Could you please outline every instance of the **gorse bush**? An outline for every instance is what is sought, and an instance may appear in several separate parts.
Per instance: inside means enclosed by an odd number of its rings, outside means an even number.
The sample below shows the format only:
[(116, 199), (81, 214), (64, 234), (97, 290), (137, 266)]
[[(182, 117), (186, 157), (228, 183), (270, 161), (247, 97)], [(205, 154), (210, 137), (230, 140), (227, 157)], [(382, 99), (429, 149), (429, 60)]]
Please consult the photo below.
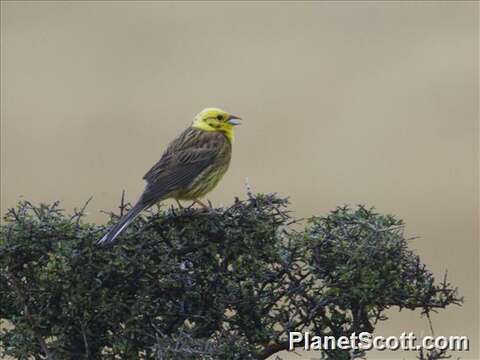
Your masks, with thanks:
[[(420, 309), (427, 314), (433, 310), (462, 302), (445, 279), (439, 284), (408, 246), (401, 221), (366, 208), (338, 208), (325, 217), (312, 217), (303, 232), (289, 214), (287, 201), (274, 195), (249, 195), (245, 201), (236, 200), (230, 207), (209, 211), (194, 209), (158, 209), (147, 212), (130, 226), (112, 247), (100, 247), (96, 243), (108, 227), (86, 223), (83, 209), (70, 216), (61, 211), (58, 203), (36, 206), (24, 201), (6, 214), (0, 236), (0, 317), (12, 325), (0, 332), (0, 353), (22, 359), (263, 359), (288, 347), (288, 331), (310, 331), (318, 335), (349, 335), (353, 332), (372, 331), (378, 322), (386, 319), (384, 312), (391, 307)], [(348, 351), (333, 350), (322, 353), (327, 359), (350, 359), (353, 355)], [(421, 354), (424, 359), (436, 359), (444, 356), (444, 352)], [(120, 215), (111, 214), (112, 224), (129, 208), (122, 203)]]

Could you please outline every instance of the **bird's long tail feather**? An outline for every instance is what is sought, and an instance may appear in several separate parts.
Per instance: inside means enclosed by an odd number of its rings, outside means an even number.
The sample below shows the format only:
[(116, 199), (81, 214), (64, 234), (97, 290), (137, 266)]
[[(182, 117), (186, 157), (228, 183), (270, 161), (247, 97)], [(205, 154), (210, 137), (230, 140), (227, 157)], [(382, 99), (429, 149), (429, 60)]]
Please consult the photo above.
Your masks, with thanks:
[(128, 213), (122, 217), (116, 225), (114, 225), (104, 237), (98, 241), (98, 244), (103, 245), (109, 244), (113, 242), (121, 233), (140, 213), (144, 209), (148, 207), (148, 205), (144, 204), (141, 200), (136, 203), (134, 207), (132, 207)]

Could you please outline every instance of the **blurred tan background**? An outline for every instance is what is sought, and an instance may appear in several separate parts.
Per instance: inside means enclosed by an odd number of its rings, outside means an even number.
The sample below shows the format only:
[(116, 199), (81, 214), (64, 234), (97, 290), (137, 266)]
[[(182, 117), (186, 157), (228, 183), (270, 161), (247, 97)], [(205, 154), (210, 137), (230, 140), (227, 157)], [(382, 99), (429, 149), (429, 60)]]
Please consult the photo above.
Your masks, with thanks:
[[(465, 297), (465, 306), (451, 308), (433, 316), (436, 335), (469, 335), (471, 342), (470, 352), (457, 355), (464, 359), (478, 359), (479, 316), (478, 149), (478, 2), (263, 2), (210, 3), (192, 2), (1, 2), (1, 213), (23, 197), (40, 203), (60, 199), (67, 211), (80, 206), (93, 194), (89, 215), (92, 222), (106, 220), (99, 210), (117, 207), (123, 188), (132, 202), (143, 188), (142, 176), (159, 157), (167, 143), (188, 125), (195, 113), (207, 106), (219, 106), (245, 119), (238, 131), (231, 168), (219, 187), (209, 197), (215, 205), (230, 203), (234, 196), (243, 196), (246, 176), (255, 191), (288, 194), (298, 217), (322, 214), (343, 203), (375, 205), (379, 211), (393, 213), (406, 220), (408, 234), (421, 236), (411, 244), (440, 279), (446, 271)], [(392, 311), (389, 320), (376, 329), (376, 334), (393, 335), (413, 331), (418, 335), (429, 335), (428, 322), (417, 313)], [(371, 359), (415, 358), (415, 353), (373, 352)], [(303, 354), (307, 360), (319, 354)]]

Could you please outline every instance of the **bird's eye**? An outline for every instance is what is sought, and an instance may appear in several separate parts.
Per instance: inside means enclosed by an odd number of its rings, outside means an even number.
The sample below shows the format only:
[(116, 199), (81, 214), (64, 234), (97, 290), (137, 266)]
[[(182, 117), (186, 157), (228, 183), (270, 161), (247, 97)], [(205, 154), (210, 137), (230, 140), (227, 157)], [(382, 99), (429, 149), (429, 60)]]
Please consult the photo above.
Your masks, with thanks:
[(217, 119), (220, 121), (224, 120), (223, 119), (223, 115), (217, 115)]

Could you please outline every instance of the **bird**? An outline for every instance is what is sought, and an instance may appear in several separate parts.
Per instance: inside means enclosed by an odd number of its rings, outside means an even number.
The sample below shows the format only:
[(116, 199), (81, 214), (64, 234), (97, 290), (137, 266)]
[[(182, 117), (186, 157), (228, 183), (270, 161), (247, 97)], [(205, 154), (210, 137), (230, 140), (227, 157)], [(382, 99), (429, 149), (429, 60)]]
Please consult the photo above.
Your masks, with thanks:
[(204, 108), (195, 116), (190, 126), (185, 129), (182, 133), (169, 144), (159, 160), (143, 177), (146, 182), (145, 189), (133, 207), (97, 242), (101, 245), (112, 244), (125, 229), (141, 212), (157, 203), (170, 198), (176, 200), (181, 207), (179, 200), (191, 200), (203, 207), (208, 207), (199, 199), (214, 189), (228, 169), (231, 161), (232, 147), (234, 140), (234, 127), (241, 124), (241, 118), (231, 114), (219, 108)]

